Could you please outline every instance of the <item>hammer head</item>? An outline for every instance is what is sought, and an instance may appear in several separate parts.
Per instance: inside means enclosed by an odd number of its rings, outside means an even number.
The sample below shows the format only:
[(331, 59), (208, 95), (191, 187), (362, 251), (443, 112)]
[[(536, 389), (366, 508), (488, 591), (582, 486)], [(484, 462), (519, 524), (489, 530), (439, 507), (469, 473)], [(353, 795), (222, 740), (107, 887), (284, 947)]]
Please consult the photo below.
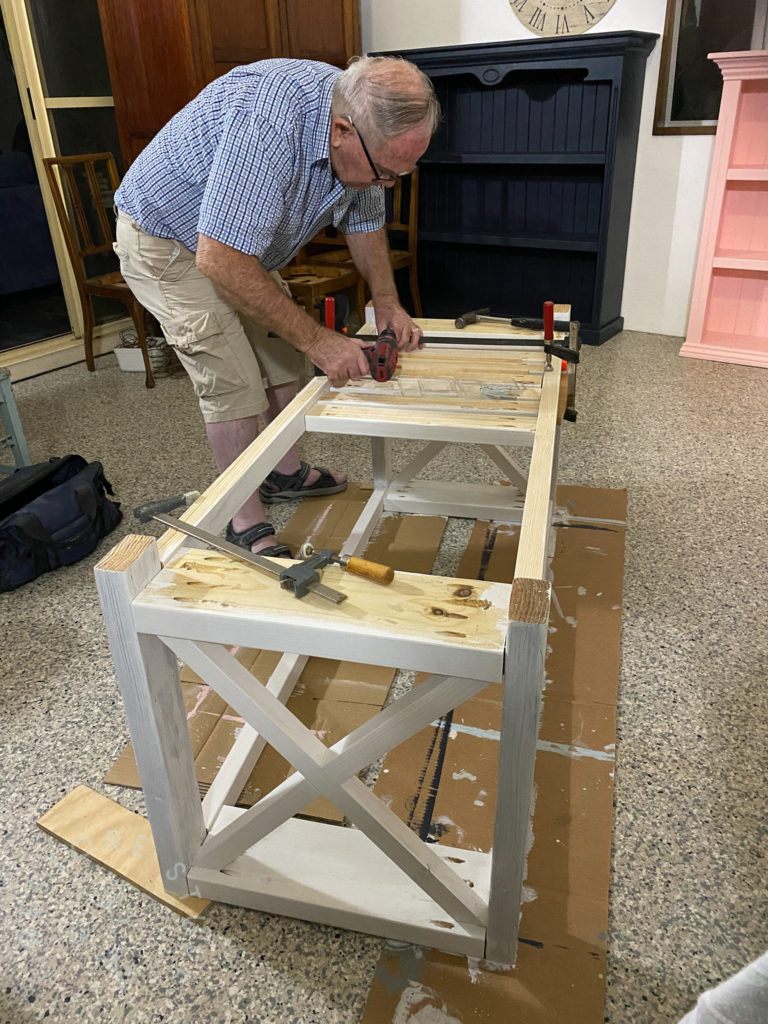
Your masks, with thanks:
[(471, 311), (460, 316), (455, 319), (455, 327), (458, 329), (463, 329), (464, 327), (477, 322), (479, 316), (488, 315), (490, 314), (490, 307)]

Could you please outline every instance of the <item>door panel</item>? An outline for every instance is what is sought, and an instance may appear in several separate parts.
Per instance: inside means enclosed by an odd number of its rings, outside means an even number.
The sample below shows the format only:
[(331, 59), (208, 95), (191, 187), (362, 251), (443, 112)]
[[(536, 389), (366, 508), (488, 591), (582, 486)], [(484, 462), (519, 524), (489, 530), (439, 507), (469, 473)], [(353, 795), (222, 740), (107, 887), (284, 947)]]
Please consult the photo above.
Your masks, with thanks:
[(144, 146), (205, 84), (196, 51), (193, 47), (186, 0), (98, 0), (121, 144), (126, 165), (132, 162)]
[(288, 56), (320, 60), (344, 68), (350, 57), (361, 52), (358, 0), (284, 0), (281, 7)]
[(203, 0), (201, 6), (201, 21), (206, 20), (210, 43), (209, 47), (215, 78), (240, 64), (249, 63), (283, 55), (277, 4), (277, 0)]

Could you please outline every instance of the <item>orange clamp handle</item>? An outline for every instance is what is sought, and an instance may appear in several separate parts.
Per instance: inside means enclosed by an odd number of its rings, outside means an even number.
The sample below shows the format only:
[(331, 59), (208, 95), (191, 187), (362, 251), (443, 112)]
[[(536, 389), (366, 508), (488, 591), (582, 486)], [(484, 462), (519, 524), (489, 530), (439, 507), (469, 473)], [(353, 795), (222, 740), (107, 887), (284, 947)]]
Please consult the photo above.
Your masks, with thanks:
[(394, 571), (391, 567), (364, 559), (354, 557), (350, 557), (344, 564), (344, 568), (348, 571), (356, 575), (384, 584), (388, 584), (392, 582), (394, 578)]

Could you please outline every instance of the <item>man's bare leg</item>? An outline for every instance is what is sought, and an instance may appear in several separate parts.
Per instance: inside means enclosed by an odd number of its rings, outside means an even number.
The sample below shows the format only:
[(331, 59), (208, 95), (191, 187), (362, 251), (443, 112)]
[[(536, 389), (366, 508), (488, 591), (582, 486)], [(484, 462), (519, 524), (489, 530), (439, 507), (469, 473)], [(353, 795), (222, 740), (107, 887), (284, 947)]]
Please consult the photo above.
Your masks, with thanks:
[[(253, 416), (233, 420), (206, 424), (206, 432), (219, 472), (223, 472), (258, 436), (258, 417)], [(239, 533), (258, 523), (266, 522), (266, 515), (257, 490), (247, 500), (232, 518), (233, 529)], [(269, 423), (297, 394), (297, 382), (266, 389), (270, 405), (264, 415), (264, 419)], [(291, 474), (300, 469), (300, 459), (295, 447), (291, 448), (274, 468), (280, 473)], [(252, 544), (251, 550), (257, 552), (276, 543), (275, 537), (267, 537)], [(313, 468), (307, 478), (305, 486), (314, 483), (320, 474)], [(346, 480), (346, 475), (333, 473), (338, 483)]]
[[(291, 402), (298, 392), (298, 382), (290, 382), (285, 384), (268, 387), (266, 393), (270, 406), (264, 415), (266, 422), (271, 422)], [(293, 474), (299, 470), (301, 463), (296, 447), (292, 447), (273, 469), (284, 474)], [(315, 483), (319, 476), (318, 470), (312, 468), (303, 486), (308, 487)], [(338, 484), (347, 480), (346, 474), (332, 471), (332, 475)]]

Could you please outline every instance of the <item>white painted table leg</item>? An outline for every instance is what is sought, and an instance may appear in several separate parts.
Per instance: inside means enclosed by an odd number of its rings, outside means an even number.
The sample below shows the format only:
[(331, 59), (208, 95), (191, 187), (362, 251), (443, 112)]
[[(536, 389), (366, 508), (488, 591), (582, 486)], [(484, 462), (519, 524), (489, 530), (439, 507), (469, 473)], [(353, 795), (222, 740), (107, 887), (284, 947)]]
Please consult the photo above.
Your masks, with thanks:
[(169, 892), (183, 894), (188, 891), (186, 873), (199, 852), (205, 831), (176, 660), (172, 652), (156, 637), (137, 633), (133, 624), (131, 601), (160, 569), (157, 545), (152, 537), (127, 536), (95, 566), (96, 581), (118, 683), (123, 699), (164, 885)]
[(517, 579), (513, 586), (507, 648), (499, 760), (498, 782), (485, 957), (493, 962), (510, 964), (515, 963), (522, 892), (525, 871), (540, 704), (544, 678), (550, 594), (550, 584), (541, 580)]

